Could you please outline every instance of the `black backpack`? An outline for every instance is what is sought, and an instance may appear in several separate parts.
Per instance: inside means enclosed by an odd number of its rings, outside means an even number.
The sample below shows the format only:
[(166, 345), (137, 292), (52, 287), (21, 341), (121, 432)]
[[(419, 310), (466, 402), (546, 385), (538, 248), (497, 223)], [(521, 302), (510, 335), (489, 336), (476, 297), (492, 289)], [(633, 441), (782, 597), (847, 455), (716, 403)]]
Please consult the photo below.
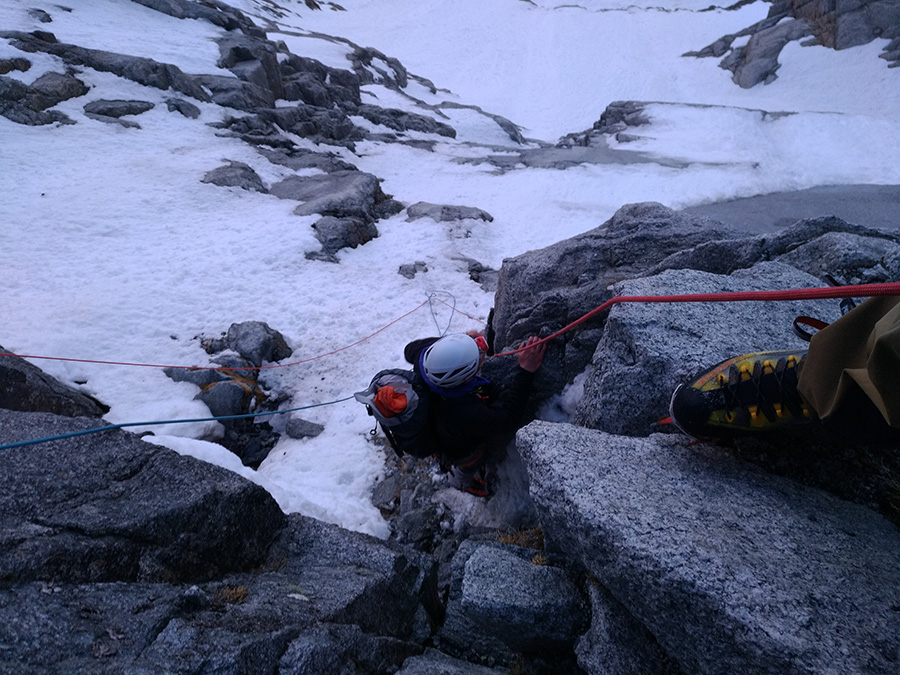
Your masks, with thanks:
[[(417, 458), (425, 458), (439, 453), (439, 447), (433, 421), (436, 397), (419, 374), (412, 370), (388, 369), (379, 372), (373, 377), (368, 388), (364, 391), (355, 393), (354, 397), (366, 406), (369, 414), (375, 418), (392, 446), (399, 456), (407, 454)], [(375, 397), (379, 389), (386, 386), (392, 386), (395, 392), (406, 394), (407, 404), (405, 410), (392, 417), (386, 417), (375, 406)]]

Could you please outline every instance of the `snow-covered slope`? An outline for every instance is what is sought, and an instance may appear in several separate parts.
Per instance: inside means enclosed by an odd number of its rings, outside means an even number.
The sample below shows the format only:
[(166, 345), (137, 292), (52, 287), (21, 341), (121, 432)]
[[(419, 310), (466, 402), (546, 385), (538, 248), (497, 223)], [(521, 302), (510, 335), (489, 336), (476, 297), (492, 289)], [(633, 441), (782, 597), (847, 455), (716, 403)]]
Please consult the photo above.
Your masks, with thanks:
[[(564, 6), (545, 0), (454, 0), (450, 2), (346, 0), (314, 10), (301, 2), (232, 2), (292, 51), (344, 69), (350, 41), (399, 59), (414, 77), (402, 95), (378, 84), (364, 86), (363, 100), (441, 116), (459, 132), (456, 139), (421, 134), (433, 149), (370, 140), (332, 151), (383, 180), (383, 190), (407, 205), (419, 201), (481, 207), (495, 220), (437, 224), (427, 219), (407, 223), (405, 212), (377, 224), (381, 236), (360, 248), (339, 252), (340, 264), (305, 259), (304, 253), (319, 248), (310, 226), (317, 217), (293, 215), (294, 203), (265, 194), (201, 183), (204, 174), (227, 160), (249, 163), (268, 185), (293, 172), (267, 161), (249, 145), (210, 126), (235, 111), (196, 101), (202, 116), (194, 120), (166, 111), (167, 93), (85, 67), (78, 77), (92, 87), (88, 99), (140, 99), (157, 105), (139, 118), (140, 130), (111, 126), (85, 116), (83, 97), (56, 106), (77, 124), (27, 127), (0, 117), (0, 262), (5, 288), (0, 297), (0, 345), (19, 354), (160, 364), (208, 364), (197, 336), (217, 336), (235, 321), (262, 320), (288, 337), (297, 360), (332, 352), (367, 337), (422, 304), (432, 292), (472, 317), (452, 313), (448, 305), (434, 301), (350, 350), (266, 375), (269, 385), (292, 396), (286, 407), (337, 401), (364, 387), (376, 369), (401, 366), (405, 342), (427, 334), (480, 327), (494, 299), (467, 275), (467, 258), (498, 269), (503, 259), (601, 225), (624, 203), (653, 200), (673, 207), (825, 184), (900, 183), (900, 91), (897, 74), (876, 57), (884, 41), (843, 51), (787, 46), (776, 82), (744, 91), (714, 61), (680, 56), (762, 18), (769, 6), (759, 1), (734, 11), (704, 11), (708, 0), (678, 0), (661, 9), (650, 3), (605, 0)], [(349, 402), (309, 410), (304, 416), (326, 426), (317, 439), (283, 439), (256, 473), (215, 444), (197, 440), (216, 426), (210, 422), (153, 427), (158, 442), (236, 468), (270, 489), (283, 507), (383, 537), (387, 528), (367, 496), (382, 467), (378, 452), (366, 439), (371, 423), (359, 404)], [(81, 0), (70, 7), (42, 6), (53, 21), (43, 24), (25, 0), (8, 0), (0, 6), (0, 30), (50, 30), (61, 42), (145, 57), (176, 65), (187, 73), (217, 73), (219, 28), (203, 20), (175, 18), (123, 0)], [(172, 382), (160, 369), (39, 359), (36, 365), (106, 402), (111, 423), (207, 417), (194, 385)], [(653, 101), (639, 139), (612, 147), (651, 161), (580, 164), (565, 170), (519, 166), (503, 171), (479, 160), (493, 154), (512, 156), (518, 147), (489, 115), (501, 115), (519, 126), (532, 148), (590, 127), (610, 102), (626, 99)], [(26, 57), (32, 68), (6, 74), (29, 84), (46, 71), (65, 72), (57, 57), (21, 52), (0, 38), (0, 58)], [(409, 280), (396, 272), (400, 264), (424, 260), (429, 270)], [(463, 107), (425, 108), (446, 101)]]

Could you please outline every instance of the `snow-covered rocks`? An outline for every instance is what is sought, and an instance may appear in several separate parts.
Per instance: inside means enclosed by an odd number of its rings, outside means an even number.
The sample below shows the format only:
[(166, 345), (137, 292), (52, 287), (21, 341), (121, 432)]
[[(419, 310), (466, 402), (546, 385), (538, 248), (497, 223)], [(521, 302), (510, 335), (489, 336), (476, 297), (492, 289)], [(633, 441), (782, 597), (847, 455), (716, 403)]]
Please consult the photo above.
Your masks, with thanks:
[[(725, 36), (699, 51), (689, 52), (685, 56), (725, 56), (720, 65), (733, 73), (733, 82), (746, 89), (761, 83), (769, 84), (777, 77), (776, 73), (780, 66), (778, 58), (786, 44), (811, 36), (814, 44), (840, 49), (866, 44), (877, 38), (891, 39), (881, 56), (895, 65), (900, 57), (897, 46), (900, 39), (900, 8), (890, 0), (863, 0), (847, 3), (836, 3), (825, 0), (793, 0), (774, 3), (767, 18), (739, 32)], [(732, 46), (737, 39), (750, 36), (746, 46)]]

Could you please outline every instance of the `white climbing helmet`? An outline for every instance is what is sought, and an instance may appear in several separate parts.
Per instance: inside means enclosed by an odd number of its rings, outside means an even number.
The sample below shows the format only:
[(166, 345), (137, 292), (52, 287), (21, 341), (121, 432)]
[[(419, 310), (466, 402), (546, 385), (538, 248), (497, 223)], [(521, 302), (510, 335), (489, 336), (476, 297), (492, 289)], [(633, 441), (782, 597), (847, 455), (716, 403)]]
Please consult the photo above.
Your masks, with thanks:
[(470, 379), (477, 373), (481, 359), (481, 352), (475, 340), (467, 334), (454, 334), (443, 337), (426, 349), (423, 360), (424, 375), (430, 382), (441, 387), (450, 388), (462, 385)]

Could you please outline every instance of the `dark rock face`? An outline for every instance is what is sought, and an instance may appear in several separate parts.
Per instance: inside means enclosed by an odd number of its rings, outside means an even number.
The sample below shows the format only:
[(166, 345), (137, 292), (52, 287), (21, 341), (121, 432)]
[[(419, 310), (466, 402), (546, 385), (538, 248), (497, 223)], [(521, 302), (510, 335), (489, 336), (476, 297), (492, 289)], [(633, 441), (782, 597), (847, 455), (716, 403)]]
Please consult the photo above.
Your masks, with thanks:
[[(365, 139), (366, 133), (354, 125), (342, 111), (308, 106), (301, 106), (290, 108), (259, 109), (259, 101), (250, 101), (246, 103), (235, 102), (231, 107), (254, 111), (253, 115), (226, 121), (226, 127), (246, 140), (259, 144), (276, 145), (283, 136), (281, 129), (318, 142), (352, 147), (353, 142)], [(223, 106), (231, 103), (219, 101)]]
[(371, 217), (371, 210), (375, 202), (378, 187), (378, 180), (375, 176), (356, 171), (350, 171), (304, 177), (292, 176), (272, 186), (271, 193), (280, 198), (304, 202), (302, 215), (308, 215), (319, 212), (336, 217)]
[(232, 33), (218, 40), (221, 57), (218, 63), (219, 67), (229, 69), (240, 79), (255, 85), (262, 91), (267, 92), (265, 107), (273, 107), (276, 100), (284, 98), (284, 89), (275, 46), (265, 39)]
[(240, 11), (222, 2), (200, 3), (189, 0), (134, 0), (140, 4), (179, 19), (203, 19), (229, 31), (238, 30), (249, 36), (264, 37), (265, 33)]
[[(266, 547), (281, 526), (284, 516), (267, 492), (231, 473), (146, 443), (119, 429), (62, 440), (3, 450), (6, 464), (0, 496), (4, 541), (0, 555), (0, 578), (6, 583), (38, 580), (58, 582), (163, 581), (203, 580), (261, 565)], [(65, 418), (43, 413), (22, 413), (0, 410), (4, 441), (15, 442), (98, 427), (100, 423), (82, 418)]]
[(209, 97), (194, 78), (182, 72), (178, 67), (171, 64), (162, 64), (147, 58), (130, 56), (99, 50), (83, 48), (75, 45), (59, 43), (52, 34), (40, 32), (27, 33), (0, 31), (0, 36), (9, 39), (14, 46), (26, 52), (45, 52), (59, 57), (70, 65), (87, 66), (103, 72), (108, 72), (144, 85), (164, 90), (171, 88), (193, 98), (203, 101), (210, 101)]
[(336, 218), (332, 216), (325, 216), (317, 221), (313, 226), (317, 239), (322, 245), (321, 253), (310, 252), (306, 256), (310, 258), (317, 258), (332, 261), (338, 261), (333, 255), (342, 248), (355, 248), (373, 239), (379, 235), (375, 224), (359, 218)]
[(456, 138), (456, 131), (448, 125), (438, 122), (432, 118), (425, 115), (418, 115), (395, 109), (386, 109), (368, 104), (363, 104), (356, 108), (355, 113), (376, 124), (382, 125), (397, 131), (415, 131), (435, 134), (446, 137)]
[(687, 438), (657, 435), (647, 439), (632, 439), (564, 425), (535, 422), (519, 433), (519, 445), (531, 477), (531, 493), (540, 511), (546, 536), (585, 566), (654, 635), (685, 672), (731, 673), (736, 672), (785, 673), (835, 671), (893, 673), (900, 655), (900, 622), (893, 590), (900, 587), (900, 535), (893, 525), (869, 510), (763, 472), (729, 457), (724, 449), (703, 445), (690, 446)]
[[(60, 76), (54, 78), (43, 76), (38, 79), (43, 81), (40, 87), (28, 86), (14, 79), (0, 76), (0, 114), (13, 122), (34, 126), (56, 123), (69, 124), (73, 123), (69, 117), (59, 111), (45, 110), (59, 102), (86, 92), (88, 88), (77, 79)], [(58, 77), (62, 77), (66, 82), (60, 82)]]
[[(607, 288), (615, 281), (637, 275), (677, 251), (728, 236), (728, 230), (709, 219), (686, 217), (658, 204), (647, 203), (624, 206), (603, 226), (546, 248), (505, 260), (499, 275), (492, 326), (496, 351), (500, 352), (530, 335), (549, 334), (586, 314), (613, 296)], [(560, 342), (550, 344), (537, 384), (540, 397), (552, 388), (558, 391), (582, 371), (592, 356), (603, 320), (600, 316), (579, 326), (578, 330), (566, 334)]]
[[(399, 552), (378, 541), (298, 516), (288, 517), (268, 560), (252, 571), (197, 583), (15, 583), (0, 594), (3, 644), (15, 647), (4, 655), (23, 673), (111, 672), (253, 672), (339, 672), (382, 673), (395, 671), (406, 658), (423, 652), (419, 643), (430, 629), (429, 608), (433, 594), (428, 567), (420, 557)], [(356, 664), (356, 670), (345, 671), (346, 663)], [(232, 536), (242, 536), (244, 530), (232, 530)]]
[[(213, 362), (219, 365), (199, 369), (167, 368), (163, 371), (173, 380), (190, 382), (201, 388), (196, 397), (208, 406), (214, 417), (240, 417), (236, 419), (223, 419), (224, 437), (214, 439), (239, 457), (244, 465), (257, 469), (279, 438), (267, 421), (257, 422), (250, 414), (255, 413), (266, 413), (277, 409), (279, 398), (266, 390), (259, 372), (263, 363), (281, 361), (293, 353), (282, 334), (261, 321), (247, 321), (233, 324), (220, 338), (202, 338), (201, 343), (206, 352), (217, 355)], [(230, 349), (237, 354), (218, 354)]]
[[(100, 417), (108, 411), (107, 407), (94, 399), (63, 384), (47, 375), (37, 367), (25, 360), (17, 357), (0, 355), (0, 408), (28, 412), (47, 412), (70, 417)], [(0, 353), (8, 353), (1, 345)]]
[(84, 106), (85, 112), (110, 117), (118, 118), (127, 115), (138, 115), (151, 110), (154, 106), (153, 104), (145, 101), (105, 100), (97, 100), (89, 103)]
[[(146, 442), (122, 430), (106, 429), (90, 418), (0, 410), (0, 442), (7, 444), (72, 433), (77, 435), (2, 450), (5, 467), (0, 478), (0, 637), (4, 662), (21, 673), (123, 672), (345, 672), (346, 662), (355, 663), (359, 673), (395, 672), (409, 657), (419, 654), (441, 616), (434, 561), (422, 554), (301, 516), (285, 516), (267, 491), (233, 473)], [(43, 390), (49, 378), (28, 373), (27, 384)]]
[(260, 366), (265, 362), (277, 362), (289, 357), (293, 352), (282, 334), (261, 321), (247, 321), (239, 323), (234, 323), (230, 325), (225, 337), (226, 346), (247, 359), (256, 366)]

